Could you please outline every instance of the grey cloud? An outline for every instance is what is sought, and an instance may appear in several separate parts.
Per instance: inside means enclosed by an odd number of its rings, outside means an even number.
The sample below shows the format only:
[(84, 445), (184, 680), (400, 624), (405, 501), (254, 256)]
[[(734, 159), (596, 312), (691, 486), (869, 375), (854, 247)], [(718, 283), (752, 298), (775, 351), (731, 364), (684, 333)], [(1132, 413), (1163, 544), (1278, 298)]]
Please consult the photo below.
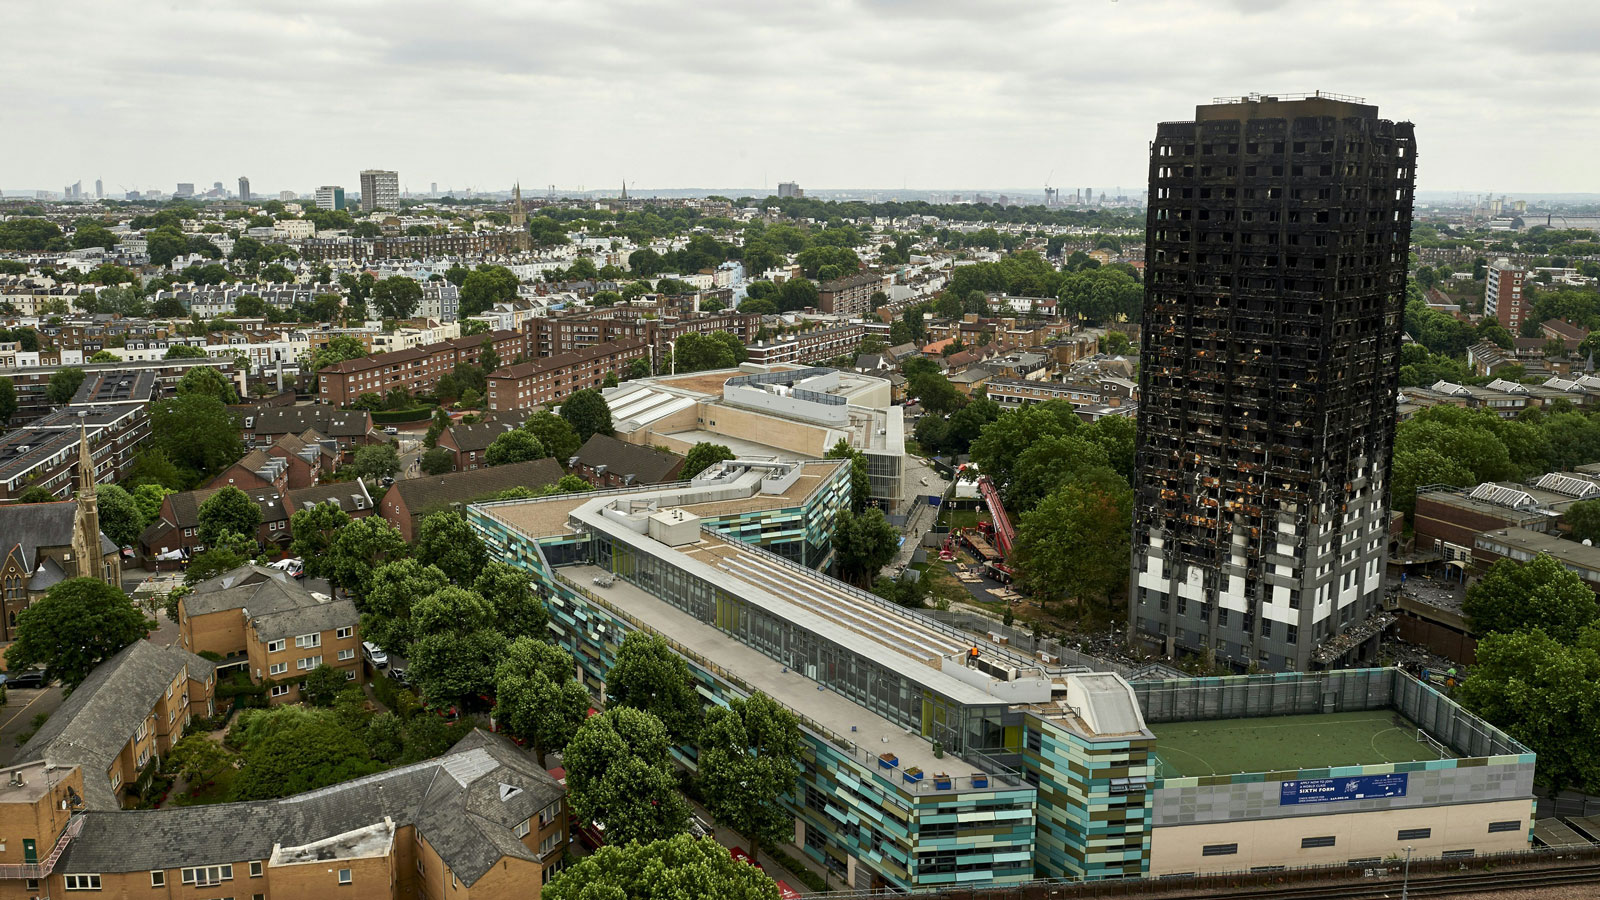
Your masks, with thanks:
[(1145, 148), (1157, 121), (1185, 118), (1215, 95), (1322, 89), (1365, 96), (1390, 116), (1418, 122), (1423, 187), (1600, 191), (1600, 176), (1585, 160), (1583, 137), (1594, 132), (1600, 63), (1583, 42), (1600, 30), (1600, 8), (1556, 0), (1392, 0), (1380, 3), (1326, 3), (1301, 0), (998, 2), (951, 0), (832, 0), (779, 4), (724, 0), (457, 0), (181, 2), (154, 4), (9, 0), (7, 31), (52, 38), (13, 43), (0, 61), (0, 82), (10, 86), (0, 129), (38, 139), (9, 142), (0, 161), (0, 187), (49, 187), (104, 172), (108, 186), (171, 188), (174, 181), (228, 181), (245, 172), (262, 191), (353, 182), (361, 167), (395, 167), (406, 183), (502, 188), (510, 183), (611, 186), (623, 175), (643, 186), (755, 186), (793, 177), (809, 187), (1017, 187), (1043, 183), (1131, 187), (1143, 181)]

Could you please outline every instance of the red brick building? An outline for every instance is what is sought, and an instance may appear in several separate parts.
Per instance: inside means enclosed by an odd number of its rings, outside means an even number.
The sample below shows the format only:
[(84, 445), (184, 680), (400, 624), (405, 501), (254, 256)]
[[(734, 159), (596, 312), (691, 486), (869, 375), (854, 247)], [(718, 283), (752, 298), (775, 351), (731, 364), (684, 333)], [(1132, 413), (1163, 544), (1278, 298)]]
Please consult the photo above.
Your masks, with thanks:
[(625, 339), (505, 367), (488, 376), (486, 405), (489, 410), (499, 412), (525, 409), (546, 403), (558, 402), (578, 390), (601, 387), (608, 374), (622, 380), (635, 359), (648, 359), (649, 349), (644, 342), (634, 339)]
[(322, 369), (318, 374), (318, 396), (323, 403), (338, 407), (346, 406), (364, 393), (384, 394), (398, 387), (410, 394), (432, 391), (441, 376), (453, 372), (457, 365), (480, 365), (484, 347), (492, 345), (501, 363), (528, 353), (528, 335), (524, 332), (506, 330), (476, 335), (345, 361)]

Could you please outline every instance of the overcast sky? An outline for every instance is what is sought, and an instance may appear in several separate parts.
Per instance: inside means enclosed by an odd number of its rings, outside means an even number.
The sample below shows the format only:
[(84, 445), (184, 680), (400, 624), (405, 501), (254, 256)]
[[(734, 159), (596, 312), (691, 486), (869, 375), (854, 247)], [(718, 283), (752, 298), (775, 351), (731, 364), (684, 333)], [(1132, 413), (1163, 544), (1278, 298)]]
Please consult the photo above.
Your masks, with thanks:
[(598, 187), (762, 187), (793, 178), (809, 189), (873, 187), (937, 189), (1142, 186), (1156, 121), (1193, 118), (1193, 105), (1217, 96), (1319, 89), (1366, 97), (1386, 117), (1417, 122), (1420, 190), (1598, 192), (1600, 2), (1593, 0), (853, 0), (238, 0), (5, 0), (0, 68), (0, 188), (47, 188), (103, 175), (108, 192), (252, 179), (255, 191), (356, 185), (360, 168), (397, 168), (404, 187), (502, 189), (518, 178), (525, 186)]

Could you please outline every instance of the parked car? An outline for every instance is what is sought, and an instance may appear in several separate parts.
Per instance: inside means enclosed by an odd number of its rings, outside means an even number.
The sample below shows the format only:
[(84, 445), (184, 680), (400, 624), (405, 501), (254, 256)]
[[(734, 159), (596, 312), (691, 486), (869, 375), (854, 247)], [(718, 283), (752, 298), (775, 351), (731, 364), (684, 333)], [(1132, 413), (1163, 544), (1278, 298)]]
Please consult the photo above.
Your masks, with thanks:
[(383, 427), (384, 433), (390, 435), (399, 435), (399, 429), (395, 426), (391, 425)]
[(391, 666), (386, 673), (388, 677), (403, 685), (408, 685), (409, 681), (407, 673), (404, 669), (397, 666)]
[(6, 674), (4, 684), (8, 688), (39, 689), (46, 686), (45, 674), (41, 671), (34, 669), (29, 669)]
[(382, 669), (388, 666), (389, 660), (387, 653), (380, 647), (374, 643), (370, 642), (362, 642), (363, 650), (367, 659), (375, 669)]

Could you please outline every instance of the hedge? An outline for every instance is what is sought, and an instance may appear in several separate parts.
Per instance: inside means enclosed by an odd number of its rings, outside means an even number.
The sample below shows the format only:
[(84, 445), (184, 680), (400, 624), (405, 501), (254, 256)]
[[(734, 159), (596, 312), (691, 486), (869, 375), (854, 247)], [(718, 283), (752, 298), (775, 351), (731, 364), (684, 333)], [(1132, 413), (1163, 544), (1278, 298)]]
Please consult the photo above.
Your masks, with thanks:
[(433, 407), (417, 407), (412, 409), (376, 411), (371, 413), (371, 418), (375, 424), (389, 424), (408, 423), (428, 420), (433, 414)]

